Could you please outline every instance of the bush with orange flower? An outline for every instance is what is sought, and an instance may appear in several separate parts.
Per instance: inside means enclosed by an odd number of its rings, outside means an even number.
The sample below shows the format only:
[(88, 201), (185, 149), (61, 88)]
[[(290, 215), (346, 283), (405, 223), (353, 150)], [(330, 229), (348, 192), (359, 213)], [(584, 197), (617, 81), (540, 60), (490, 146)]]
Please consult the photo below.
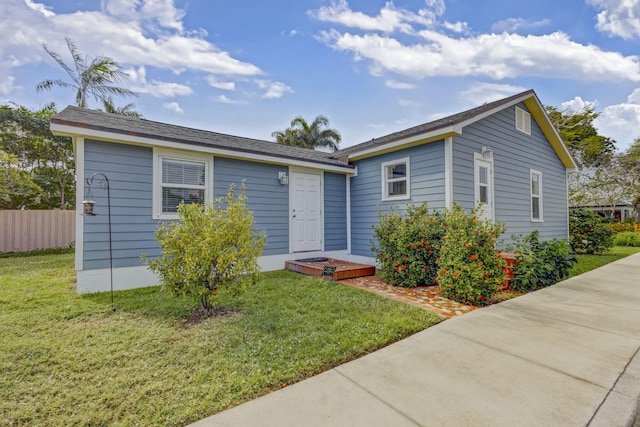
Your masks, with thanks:
[(413, 287), (421, 285), (430, 285), (435, 283), (438, 257), (444, 232), (442, 220), (442, 214), (436, 211), (429, 212), (427, 203), (417, 206), (409, 205), (404, 213), (393, 207), (389, 213), (379, 213), (379, 221), (377, 225), (373, 225), (375, 238), (372, 249), (376, 255), (379, 267), (379, 274), (383, 280), (392, 285), (404, 287)]
[(504, 281), (504, 271), (505, 261), (500, 257), (496, 247), (497, 238), (505, 231), (502, 223), (497, 224), (479, 219), (476, 209), (468, 213), (463, 208), (454, 203), (453, 207), (445, 212), (443, 219), (443, 224), (445, 233), (440, 251), (437, 274), (437, 279), (442, 295), (447, 298), (463, 303), (473, 305), (486, 305), (490, 298)]

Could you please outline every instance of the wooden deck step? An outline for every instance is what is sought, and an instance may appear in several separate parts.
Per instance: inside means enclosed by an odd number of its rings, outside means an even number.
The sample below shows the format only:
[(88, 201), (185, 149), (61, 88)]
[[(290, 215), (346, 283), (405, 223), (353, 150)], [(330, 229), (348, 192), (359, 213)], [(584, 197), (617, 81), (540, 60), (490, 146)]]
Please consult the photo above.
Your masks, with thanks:
[(308, 275), (319, 277), (323, 277), (330, 280), (340, 280), (361, 277), (371, 276), (375, 275), (375, 266), (350, 262), (329, 258), (308, 258), (304, 259), (285, 261), (285, 269)]

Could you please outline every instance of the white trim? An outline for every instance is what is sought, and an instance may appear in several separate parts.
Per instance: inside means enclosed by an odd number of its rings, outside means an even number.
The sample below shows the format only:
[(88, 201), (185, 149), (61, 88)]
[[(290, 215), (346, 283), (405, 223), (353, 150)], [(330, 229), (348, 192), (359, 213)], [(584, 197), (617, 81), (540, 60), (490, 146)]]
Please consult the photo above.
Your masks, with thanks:
[(417, 143), (424, 140), (425, 142), (433, 142), (441, 140), (443, 136), (452, 134), (461, 135), (463, 126), (459, 125), (454, 126), (450, 126), (405, 138), (392, 142), (373, 147), (365, 150), (355, 152), (349, 155), (349, 160), (353, 161), (376, 156), (380, 152), (385, 152), (398, 151), (413, 143)]
[[(537, 170), (530, 169), (530, 177), (529, 181), (530, 187), (530, 212), (531, 222), (544, 222), (543, 209), (543, 173)], [(538, 184), (539, 194), (535, 196), (538, 197), (539, 218), (533, 218), (533, 196), (534, 198), (533, 189), (533, 175), (537, 175), (539, 178)]]
[(324, 251), (325, 244), (324, 233), (325, 228), (324, 223), (325, 218), (324, 211), (324, 171), (313, 170), (313, 169), (289, 167), (290, 184), (289, 189), (289, 253), (307, 253), (306, 251), (300, 252), (293, 252), (293, 231), (294, 227), (293, 214), (294, 185), (293, 184), (294, 179), (293, 175), (297, 173), (302, 174), (315, 175), (320, 177), (320, 231), (319, 229), (320, 237), (320, 243), (321, 247), (320, 252)]
[(153, 209), (152, 211), (153, 219), (178, 219), (177, 214), (162, 213), (162, 200), (160, 188), (161, 187), (162, 163), (162, 159), (169, 159), (179, 161), (190, 161), (201, 162), (205, 164), (205, 202), (211, 202), (213, 198), (213, 156), (209, 154), (196, 153), (180, 150), (169, 150), (153, 147), (153, 178), (152, 201)]
[(84, 138), (79, 137), (72, 138), (74, 144), (75, 154), (76, 186), (76, 211), (75, 242), (75, 270), (79, 271), (83, 270), (84, 248), (84, 217), (82, 214), (84, 210), (83, 202), (84, 198), (85, 168), (85, 147)]
[(147, 137), (142, 137), (134, 135), (125, 135), (85, 128), (78, 128), (74, 126), (56, 124), (52, 123), (50, 127), (51, 131), (56, 135), (67, 136), (83, 136), (116, 143), (121, 143), (133, 145), (140, 145), (171, 149), (191, 151), (198, 153), (207, 153), (224, 157), (242, 159), (271, 164), (299, 166), (312, 169), (329, 171), (350, 174), (354, 173), (353, 168), (293, 159), (288, 159), (272, 155), (243, 152), (239, 151), (206, 146), (201, 146), (169, 141), (165, 141)]
[(351, 176), (345, 175), (346, 183), (346, 217), (347, 249), (347, 253), (351, 255), (351, 243), (352, 245), (351, 237)]
[(453, 146), (452, 148), (453, 141), (453, 137), (447, 137), (444, 142), (445, 172), (445, 206), (447, 209), (451, 209), (453, 200)]
[[(411, 190), (410, 157), (405, 157), (381, 163), (381, 201), (387, 201), (406, 200), (411, 198)], [(405, 163), (406, 171), (406, 176), (404, 179), (406, 182), (406, 194), (392, 196), (388, 195), (388, 183), (391, 182), (400, 181), (403, 179), (395, 179), (395, 181), (390, 181), (387, 175), (387, 167)]]
[[(117, 291), (160, 285), (160, 279), (157, 275), (148, 269), (147, 266), (140, 266), (113, 268), (113, 290)], [(110, 291), (110, 268), (86, 270), (77, 272), (77, 282), (76, 291), (80, 294)]]
[(474, 208), (476, 208), (478, 204), (480, 199), (478, 183), (479, 181), (477, 162), (478, 160), (486, 162), (490, 164), (488, 180), (489, 195), (488, 195), (490, 203), (490, 220), (495, 222), (495, 200), (494, 165), (494, 161), (493, 157), (488, 158), (484, 158), (481, 153), (474, 152), (474, 161), (473, 165), (474, 171)]

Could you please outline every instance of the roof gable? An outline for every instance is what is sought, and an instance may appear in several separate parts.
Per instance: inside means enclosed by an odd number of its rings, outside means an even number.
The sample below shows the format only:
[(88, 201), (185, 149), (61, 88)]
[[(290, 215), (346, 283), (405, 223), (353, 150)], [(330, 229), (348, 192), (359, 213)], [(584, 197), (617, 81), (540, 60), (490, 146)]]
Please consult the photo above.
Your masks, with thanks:
[(569, 152), (546, 113), (533, 89), (524, 92), (449, 116), (416, 126), (359, 144), (333, 153), (334, 157), (348, 155), (351, 161), (395, 151), (461, 134), (464, 127), (476, 122), (497, 112), (523, 102), (540, 128), (559, 158), (567, 169), (573, 169), (577, 167)]

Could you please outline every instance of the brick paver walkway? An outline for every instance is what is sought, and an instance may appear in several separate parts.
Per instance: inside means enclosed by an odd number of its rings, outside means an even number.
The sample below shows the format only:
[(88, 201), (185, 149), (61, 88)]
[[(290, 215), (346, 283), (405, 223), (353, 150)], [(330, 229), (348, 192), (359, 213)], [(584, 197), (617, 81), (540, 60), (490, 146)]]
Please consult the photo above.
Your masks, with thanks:
[(422, 286), (414, 288), (403, 288), (389, 285), (373, 276), (342, 280), (339, 282), (353, 287), (373, 292), (386, 297), (394, 299), (429, 310), (434, 311), (446, 317), (451, 317), (467, 313), (476, 309), (478, 307), (469, 306), (449, 300), (441, 296), (438, 286)]

